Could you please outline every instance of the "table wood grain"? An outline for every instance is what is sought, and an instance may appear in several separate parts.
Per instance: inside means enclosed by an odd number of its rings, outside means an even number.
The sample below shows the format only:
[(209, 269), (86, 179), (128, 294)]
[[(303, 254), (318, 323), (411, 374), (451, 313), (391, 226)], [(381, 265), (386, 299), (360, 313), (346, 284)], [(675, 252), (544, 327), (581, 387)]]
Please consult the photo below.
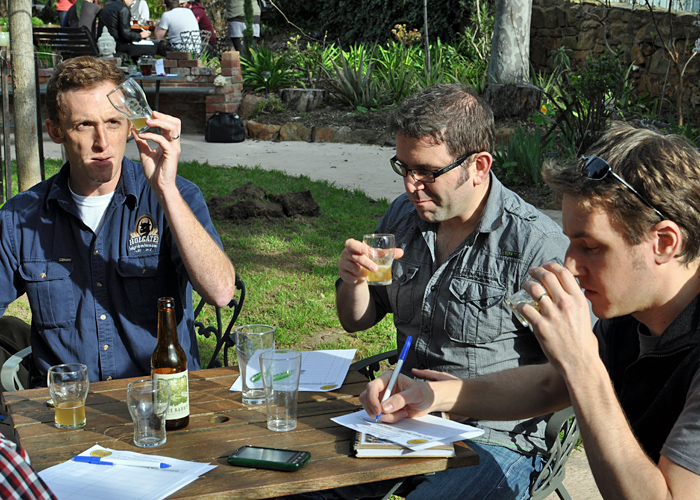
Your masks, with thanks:
[[(478, 464), (478, 455), (466, 446), (458, 445), (458, 456), (453, 458), (383, 458), (359, 459), (352, 456), (352, 431), (331, 421), (331, 417), (353, 412), (361, 407), (358, 397), (367, 382), (358, 372), (351, 370), (341, 389), (329, 392), (299, 392), (298, 427), (291, 432), (274, 432), (267, 429), (265, 407), (242, 405), (240, 392), (228, 391), (239, 373), (235, 366), (190, 372), (191, 417), (187, 429), (168, 432), (165, 445), (147, 451), (133, 445), (133, 425), (126, 406), (126, 385), (137, 378), (91, 383), (86, 408), (87, 425), (78, 430), (60, 430), (54, 427), (54, 411), (45, 404), (50, 399), (47, 388), (2, 393), (3, 400), (12, 417), (20, 443), (29, 453), (33, 466), (39, 471), (67, 460), (97, 443), (108, 448), (174, 457), (179, 459), (211, 463), (219, 466), (169, 497), (182, 499), (265, 498), (439, 471), (444, 469)], [(235, 449), (246, 444), (311, 451), (311, 460), (305, 468), (292, 473), (229, 466), (226, 459)]]

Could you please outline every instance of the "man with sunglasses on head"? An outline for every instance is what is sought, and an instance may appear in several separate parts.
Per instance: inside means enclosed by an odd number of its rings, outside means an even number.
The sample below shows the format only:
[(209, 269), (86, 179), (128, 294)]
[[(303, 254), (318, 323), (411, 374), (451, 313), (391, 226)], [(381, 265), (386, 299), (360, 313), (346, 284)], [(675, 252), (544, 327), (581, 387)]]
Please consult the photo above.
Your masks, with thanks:
[[(519, 308), (530, 322), (549, 362), (470, 380), (457, 379), (423, 383), (400, 377), (392, 396), (382, 405), (379, 399), (387, 382), (385, 375), (370, 384), (361, 399), (371, 415), (383, 411), (382, 421), (390, 422), (436, 410), (452, 411), (478, 418), (527, 418), (573, 405), (593, 475), (604, 499), (700, 499), (700, 152), (683, 138), (616, 124), (590, 150), (588, 156), (570, 165), (550, 165), (544, 170), (545, 181), (562, 195), (564, 230), (571, 240), (564, 266), (552, 263), (529, 270), (535, 280), (523, 286), (532, 297), (539, 297), (537, 310), (528, 304)], [(591, 328), (587, 299), (599, 321)], [(418, 377), (431, 378), (431, 371), (413, 371)]]
[[(409, 335), (414, 339), (403, 369), (428, 369), (454, 376), (469, 378), (546, 360), (532, 333), (518, 322), (503, 300), (520, 289), (530, 267), (555, 259), (562, 261), (568, 242), (558, 225), (503, 186), (491, 171), (495, 132), (493, 112), (476, 93), (460, 85), (435, 85), (404, 101), (390, 119), (390, 130), (396, 134), (396, 155), (390, 160), (392, 168), (404, 179), (406, 193), (395, 199), (375, 230), (379, 233), (395, 233), (397, 250), (393, 268), (393, 283), (388, 286), (368, 286), (366, 275), (377, 268), (368, 256), (368, 246), (354, 239), (347, 239), (340, 261), (336, 303), (340, 322), (349, 333), (369, 329), (388, 313), (392, 313), (400, 347)], [(541, 468), (540, 452), (546, 451), (544, 440), (545, 417), (509, 422), (469, 421), (486, 430), (483, 436), (470, 444), (480, 455), (480, 466), (449, 470), (430, 476), (421, 476), (406, 483), (400, 493), (413, 490), (408, 498), (514, 499), (526, 497), (532, 472)], [(367, 489), (381, 498), (383, 491), (376, 483)]]

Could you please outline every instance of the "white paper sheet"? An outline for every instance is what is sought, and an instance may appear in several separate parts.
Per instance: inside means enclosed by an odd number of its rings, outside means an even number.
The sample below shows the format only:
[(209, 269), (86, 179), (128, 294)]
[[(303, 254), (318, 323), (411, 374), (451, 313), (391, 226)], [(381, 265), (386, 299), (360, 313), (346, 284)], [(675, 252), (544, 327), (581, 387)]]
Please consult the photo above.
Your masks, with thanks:
[(408, 418), (392, 424), (377, 422), (367, 414), (365, 410), (330, 419), (335, 422), (359, 432), (364, 432), (414, 450), (422, 450), (434, 446), (477, 437), (485, 432), (482, 430), (472, 426), (430, 415), (418, 418)]
[(112, 450), (96, 445), (83, 452), (79, 456), (97, 456), (128, 459), (144, 461), (162, 462), (171, 465), (171, 468), (160, 469), (144, 468), (120, 465), (111, 466), (77, 462), (70, 460), (44, 470), (38, 473), (59, 500), (85, 499), (90, 498), (104, 500), (162, 500), (217, 466), (204, 463), (186, 461), (164, 456), (147, 455), (128, 451)]
[[(355, 354), (355, 348), (345, 350), (332, 350), (302, 351), (301, 373), (299, 390), (308, 392), (329, 391), (336, 389), (341, 386), (344, 381)], [(251, 379), (260, 372), (259, 357), (256, 361), (252, 360), (247, 366), (247, 376)], [(229, 390), (233, 391), (241, 391), (242, 380), (238, 377)], [(256, 382), (251, 382), (251, 387), (263, 387), (261, 379)]]

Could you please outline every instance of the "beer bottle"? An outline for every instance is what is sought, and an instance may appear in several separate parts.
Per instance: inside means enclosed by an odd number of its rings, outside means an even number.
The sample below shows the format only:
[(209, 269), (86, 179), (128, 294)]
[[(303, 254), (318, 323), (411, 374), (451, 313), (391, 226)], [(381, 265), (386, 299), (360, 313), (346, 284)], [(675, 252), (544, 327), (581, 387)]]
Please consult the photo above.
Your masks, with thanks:
[(169, 382), (171, 390), (171, 399), (166, 418), (166, 430), (174, 430), (186, 427), (189, 423), (189, 394), (187, 360), (185, 352), (180, 345), (178, 340), (177, 329), (174, 307), (174, 299), (170, 297), (163, 297), (158, 300), (158, 319), (157, 344), (151, 358), (152, 378), (157, 379), (163, 379)]

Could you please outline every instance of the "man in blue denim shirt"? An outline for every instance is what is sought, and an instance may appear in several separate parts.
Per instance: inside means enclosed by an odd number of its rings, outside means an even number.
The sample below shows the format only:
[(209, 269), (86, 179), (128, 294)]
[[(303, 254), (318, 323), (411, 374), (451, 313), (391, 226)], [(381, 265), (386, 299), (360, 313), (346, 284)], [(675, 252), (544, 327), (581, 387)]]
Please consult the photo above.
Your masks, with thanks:
[[(340, 279), (337, 288), (337, 309), (342, 326), (349, 332), (364, 330), (379, 322), (387, 313), (393, 313), (399, 347), (410, 334), (415, 340), (403, 367), (444, 371), (444, 376), (469, 378), (528, 364), (545, 362), (545, 358), (533, 334), (518, 322), (502, 300), (520, 289), (530, 267), (555, 259), (562, 261), (569, 242), (555, 223), (501, 184), (490, 170), (495, 131), (492, 111), (476, 94), (458, 85), (436, 85), (402, 102), (389, 124), (396, 137), (396, 155), (391, 161), (393, 169), (404, 178), (406, 193), (395, 200), (376, 228), (376, 232), (395, 234), (397, 247), (391, 286), (367, 286), (366, 272), (377, 268), (367, 255), (368, 247), (355, 239), (347, 239), (339, 266)], [(541, 465), (537, 453), (546, 449), (543, 438), (546, 417), (514, 422), (468, 421), (486, 430), (484, 436), (469, 444), (480, 454), (480, 466), (449, 470), (414, 481), (409, 489), (420, 483), (408, 498), (522, 498), (527, 496), (531, 473)]]
[[(142, 163), (135, 163), (123, 157), (132, 124), (107, 100), (107, 94), (124, 80), (123, 72), (114, 65), (93, 57), (78, 57), (61, 63), (47, 85), (47, 130), (53, 141), (64, 145), (68, 160), (57, 175), (10, 199), (0, 212), (0, 316), (11, 302), (26, 292), (32, 312), (31, 341), (35, 361), (41, 373), (57, 363), (76, 362), (87, 364), (91, 381), (146, 375), (150, 373), (150, 357), (156, 343), (158, 297), (174, 296), (180, 343), (188, 356), (188, 368), (199, 369), (199, 355), (193, 326), (192, 287), (209, 303), (225, 306), (235, 291), (235, 270), (223, 250), (199, 188), (176, 175), (180, 149), (180, 120), (156, 111), (147, 122), (150, 128), (160, 127), (162, 134), (133, 132)], [(151, 149), (147, 140), (155, 142), (156, 149)]]

